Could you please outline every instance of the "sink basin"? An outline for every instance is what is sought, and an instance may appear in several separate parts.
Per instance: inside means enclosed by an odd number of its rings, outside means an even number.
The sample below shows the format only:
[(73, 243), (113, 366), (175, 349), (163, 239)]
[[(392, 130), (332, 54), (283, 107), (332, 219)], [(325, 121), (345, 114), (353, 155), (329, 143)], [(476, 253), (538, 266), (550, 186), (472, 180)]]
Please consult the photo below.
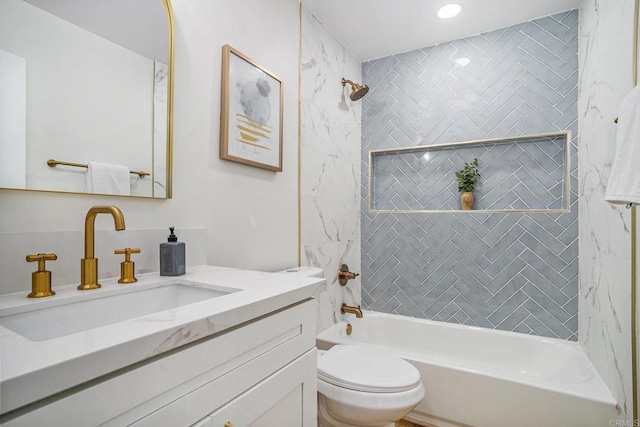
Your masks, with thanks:
[(5, 316), (0, 318), (0, 325), (32, 341), (45, 341), (119, 322), (206, 300), (226, 295), (234, 291), (230, 290), (223, 291), (214, 289), (181, 284), (169, 284), (160, 286), (100, 297), (22, 313)]

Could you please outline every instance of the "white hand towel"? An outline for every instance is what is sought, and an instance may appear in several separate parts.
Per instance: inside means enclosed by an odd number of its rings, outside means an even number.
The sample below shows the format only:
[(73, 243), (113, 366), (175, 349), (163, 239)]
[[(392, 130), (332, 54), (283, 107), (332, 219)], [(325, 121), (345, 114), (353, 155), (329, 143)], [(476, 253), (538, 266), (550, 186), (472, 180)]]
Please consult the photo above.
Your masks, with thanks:
[(616, 153), (606, 191), (605, 200), (611, 203), (619, 203), (624, 204), (631, 203), (640, 204), (640, 86), (636, 86), (625, 98), (620, 107), (617, 128)]
[(86, 191), (94, 193), (105, 194), (130, 195), (130, 170), (127, 166), (113, 164), (96, 162), (89, 162), (86, 177)]

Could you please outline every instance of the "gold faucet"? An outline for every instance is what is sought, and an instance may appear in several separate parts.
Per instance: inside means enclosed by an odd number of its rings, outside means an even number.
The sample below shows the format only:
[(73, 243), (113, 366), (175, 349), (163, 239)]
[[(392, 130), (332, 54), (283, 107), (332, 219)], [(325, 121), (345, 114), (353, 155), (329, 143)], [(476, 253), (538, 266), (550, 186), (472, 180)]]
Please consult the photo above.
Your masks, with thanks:
[(362, 318), (363, 316), (362, 309), (361, 311), (360, 305), (356, 306), (348, 306), (347, 304), (343, 303), (341, 307), (341, 314), (351, 313), (356, 315), (356, 318)]
[(114, 219), (116, 231), (120, 231), (125, 229), (124, 217), (120, 209), (114, 206), (104, 206), (100, 205), (91, 207), (87, 213), (85, 220), (84, 258), (81, 261), (81, 283), (78, 287), (79, 290), (87, 290), (96, 289), (101, 287), (97, 280), (98, 274), (98, 259), (94, 257), (95, 227), (95, 219), (97, 215), (103, 213), (112, 215)]

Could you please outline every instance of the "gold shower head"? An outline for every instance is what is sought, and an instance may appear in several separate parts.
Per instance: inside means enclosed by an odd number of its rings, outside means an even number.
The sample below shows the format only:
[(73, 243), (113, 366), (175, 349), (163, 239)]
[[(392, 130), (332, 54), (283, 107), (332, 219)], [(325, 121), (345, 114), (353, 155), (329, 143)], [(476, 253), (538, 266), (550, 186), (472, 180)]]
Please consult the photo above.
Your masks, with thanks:
[(353, 101), (357, 101), (363, 97), (368, 93), (369, 89), (367, 85), (361, 85), (353, 82), (342, 77), (342, 83), (343, 87), (348, 83), (352, 86), (352, 91), (349, 98)]

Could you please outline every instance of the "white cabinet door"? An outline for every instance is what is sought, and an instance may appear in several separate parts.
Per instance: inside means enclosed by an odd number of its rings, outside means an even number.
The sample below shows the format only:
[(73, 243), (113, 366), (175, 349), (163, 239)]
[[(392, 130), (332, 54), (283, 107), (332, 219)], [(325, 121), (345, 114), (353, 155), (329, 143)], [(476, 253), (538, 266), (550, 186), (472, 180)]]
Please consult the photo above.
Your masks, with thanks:
[(316, 368), (317, 358), (315, 348), (278, 371), (254, 387), (244, 393), (212, 414), (213, 427), (272, 427), (276, 426), (289, 427), (315, 427), (317, 423), (317, 387)]
[[(280, 345), (270, 344), (263, 349), (268, 351), (258, 353), (237, 368), (226, 372), (221, 372), (210, 381), (195, 387), (189, 386), (190, 392), (178, 394), (171, 392), (172, 401), (162, 406), (158, 404), (158, 399), (149, 402), (155, 410), (146, 409), (140, 412), (147, 414), (132, 425), (134, 427), (186, 427), (232, 402), (289, 365), (304, 355), (316, 352), (313, 343), (315, 331), (308, 326), (314, 326), (312, 321), (299, 323), (303, 316), (315, 316), (315, 312), (307, 310), (296, 317), (291, 316), (293, 312), (290, 309), (273, 316), (283, 315), (280, 321), (287, 321), (276, 330), (282, 331), (277, 341)], [(316, 360), (313, 358), (313, 364), (307, 364), (309, 371), (307, 375), (316, 379)], [(131, 424), (120, 419), (109, 423), (108, 427), (118, 427)], [(301, 382), (299, 372), (294, 369), (293, 373), (297, 375), (296, 381)], [(257, 336), (247, 338), (258, 340)], [(268, 326), (275, 327), (273, 322)]]
[(208, 416), (203, 419), (199, 421), (191, 426), (189, 427), (213, 427), (213, 421), (211, 417), (209, 416)]

